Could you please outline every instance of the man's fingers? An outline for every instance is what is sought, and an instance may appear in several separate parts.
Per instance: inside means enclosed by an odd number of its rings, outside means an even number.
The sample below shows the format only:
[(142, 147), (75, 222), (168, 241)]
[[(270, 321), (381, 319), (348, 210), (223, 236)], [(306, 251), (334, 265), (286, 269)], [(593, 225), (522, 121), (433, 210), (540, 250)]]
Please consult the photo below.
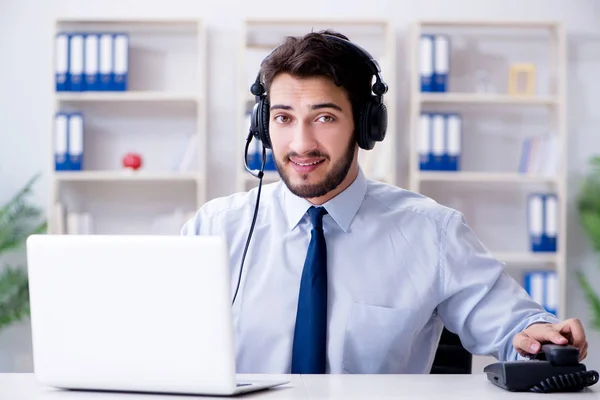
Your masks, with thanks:
[(527, 354), (537, 354), (541, 348), (540, 342), (532, 338), (522, 332), (517, 334), (514, 339), (513, 344), (517, 351), (521, 350), (522, 351)]
[(559, 331), (566, 333), (570, 333), (572, 340), (572, 344), (577, 347), (581, 350), (583, 345), (586, 343), (586, 337), (583, 326), (578, 319), (570, 319), (565, 322), (563, 328)]
[(588, 345), (586, 341), (580, 351), (580, 356), (579, 360), (581, 361), (585, 359), (587, 355)]
[(549, 342), (560, 345), (568, 344), (568, 339), (563, 336), (559, 331), (552, 327), (548, 326), (544, 330), (540, 338), (539, 339), (543, 341)]

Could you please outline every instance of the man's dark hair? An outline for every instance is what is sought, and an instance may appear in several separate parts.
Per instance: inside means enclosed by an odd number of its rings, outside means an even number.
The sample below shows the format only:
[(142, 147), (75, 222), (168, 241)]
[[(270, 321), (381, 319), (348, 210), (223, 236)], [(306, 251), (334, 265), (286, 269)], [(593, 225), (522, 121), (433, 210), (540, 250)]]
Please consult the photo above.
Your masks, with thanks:
[(330, 35), (349, 40), (345, 35), (331, 30), (325, 30), (317, 32), (312, 32), (300, 37), (287, 37), (283, 43), (269, 55), (261, 67), (260, 74), (267, 96), (273, 80), (279, 73), (286, 73), (301, 78), (305, 77), (322, 76), (329, 77), (336, 85), (345, 89), (348, 93), (352, 108), (356, 130), (359, 113), (371, 95), (372, 74), (364, 59), (359, 57), (356, 53), (343, 44), (334, 40), (328, 39), (326, 35)]

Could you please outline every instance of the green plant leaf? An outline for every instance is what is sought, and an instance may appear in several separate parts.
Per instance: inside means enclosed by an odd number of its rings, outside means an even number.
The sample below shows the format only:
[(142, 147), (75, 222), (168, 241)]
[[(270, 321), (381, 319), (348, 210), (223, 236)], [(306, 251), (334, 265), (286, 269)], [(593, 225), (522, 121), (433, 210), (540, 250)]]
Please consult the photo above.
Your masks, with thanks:
[(29, 204), (28, 197), (31, 193), (31, 189), (33, 184), (37, 179), (39, 175), (36, 175), (11, 199), (5, 205), (0, 208), (0, 254), (6, 252), (22, 248), (28, 236), (35, 233), (43, 233), (46, 229), (46, 222), (40, 222), (42, 219), (42, 210)]
[(600, 298), (597, 293), (593, 290), (584, 273), (580, 271), (576, 272), (577, 279), (584, 292), (584, 295), (589, 305), (592, 316), (592, 325), (595, 330), (600, 330)]
[(28, 279), (27, 272), (21, 267), (14, 268), (9, 266), (4, 269), (0, 276), (0, 330), (20, 320), (29, 315), (30, 311), (29, 298)]
[(582, 227), (587, 234), (591, 241), (595, 251), (600, 251), (600, 213), (586, 210), (582, 210), (580, 214), (580, 219)]
[[(0, 209), (0, 254), (10, 251), (21, 249), (25, 243), (28, 236), (32, 234), (46, 232), (47, 226), (42, 214), (42, 210), (30, 204), (29, 199), (32, 187), (40, 175), (34, 175), (23, 188), (19, 191), (4, 205)], [(28, 316), (30, 311), (28, 277), (25, 267), (14, 268), (9, 266), (0, 267), (0, 330)]]

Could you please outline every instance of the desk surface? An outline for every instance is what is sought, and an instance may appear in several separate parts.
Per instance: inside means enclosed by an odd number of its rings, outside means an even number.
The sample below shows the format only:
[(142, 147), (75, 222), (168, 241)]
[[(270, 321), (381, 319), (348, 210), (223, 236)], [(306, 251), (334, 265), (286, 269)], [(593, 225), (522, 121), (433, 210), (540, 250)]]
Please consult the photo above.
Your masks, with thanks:
[[(541, 394), (508, 392), (491, 384), (482, 373), (472, 375), (290, 375), (259, 375), (260, 379), (278, 379), (291, 380), (289, 384), (268, 390), (234, 397), (241, 399), (268, 399), (272, 400), (295, 399), (419, 399), (483, 399), (490, 400), (531, 399), (537, 396), (549, 396)], [(210, 399), (211, 397), (198, 396), (126, 394), (114, 393), (63, 391), (45, 387), (38, 384), (33, 374), (0, 374), (0, 398), (9, 400), (183, 400), (191, 398), (200, 399)], [(571, 399), (600, 399), (600, 388), (595, 385), (581, 392), (561, 394), (557, 393), (551, 394), (552, 400)], [(242, 374), (240, 378), (248, 378)]]

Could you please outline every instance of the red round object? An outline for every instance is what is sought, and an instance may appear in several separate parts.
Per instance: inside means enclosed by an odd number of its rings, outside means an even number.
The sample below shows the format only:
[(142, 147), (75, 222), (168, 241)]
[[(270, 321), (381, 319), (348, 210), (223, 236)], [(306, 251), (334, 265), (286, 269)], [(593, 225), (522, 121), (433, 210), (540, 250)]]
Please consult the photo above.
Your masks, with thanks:
[(135, 170), (139, 169), (142, 165), (142, 156), (136, 153), (128, 153), (122, 158), (122, 163), (125, 168), (130, 168), (134, 170)]

